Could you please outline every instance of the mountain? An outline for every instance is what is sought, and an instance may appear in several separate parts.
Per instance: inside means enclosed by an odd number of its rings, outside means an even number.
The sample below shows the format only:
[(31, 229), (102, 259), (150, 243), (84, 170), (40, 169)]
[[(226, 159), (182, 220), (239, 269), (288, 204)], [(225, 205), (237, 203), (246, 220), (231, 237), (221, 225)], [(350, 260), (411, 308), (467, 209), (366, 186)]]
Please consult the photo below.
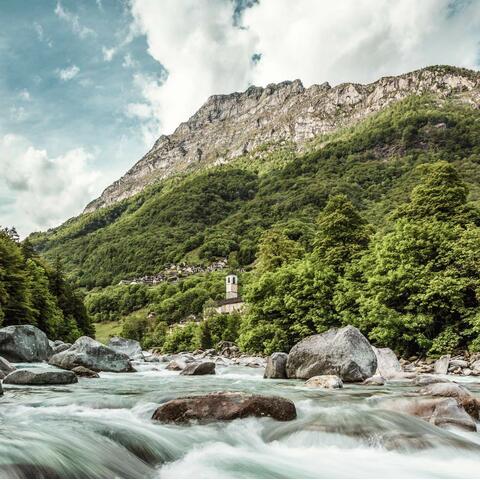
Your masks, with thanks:
[(47, 232), (34, 234), (28, 237), (34, 248), (48, 259), (62, 257), (66, 271), (78, 284), (89, 288), (117, 283), (121, 280), (160, 272), (168, 262), (209, 263), (220, 257), (228, 257), (232, 264), (247, 267), (255, 258), (259, 239), (264, 231), (273, 227), (281, 229), (307, 249), (311, 249), (313, 224), (332, 193), (344, 193), (376, 230), (382, 229), (390, 212), (407, 199), (419, 176), (418, 166), (443, 160), (453, 163), (470, 190), (469, 201), (477, 204), (480, 197), (480, 73), (451, 67), (431, 67), (397, 77), (384, 78), (370, 85), (346, 84), (331, 88), (326, 85), (304, 88), (299, 81), (264, 88), (252, 88), (243, 93), (212, 97), (189, 121), (182, 125), (169, 137), (160, 138), (151, 151), (120, 180), (107, 189), (101, 197), (89, 205), (85, 213)]
[(442, 99), (455, 94), (463, 96), (465, 100), (478, 105), (480, 96), (479, 89), (480, 82), (478, 74), (469, 70), (447, 67), (431, 67), (394, 77), (386, 77), (367, 85), (346, 83), (333, 87), (326, 83), (305, 88), (299, 80), (268, 85), (264, 88), (252, 86), (242, 93), (212, 96), (188, 121), (179, 125), (172, 135), (162, 135), (147, 154), (140, 160), (120, 179), (105, 189), (101, 196), (86, 207), (85, 213), (107, 206), (134, 195), (150, 184), (178, 173), (195, 171), (210, 165), (220, 165), (269, 144), (293, 143), (295, 151), (302, 151), (309, 142), (319, 135), (336, 131), (341, 128), (350, 126), (400, 100), (412, 95), (431, 93)]

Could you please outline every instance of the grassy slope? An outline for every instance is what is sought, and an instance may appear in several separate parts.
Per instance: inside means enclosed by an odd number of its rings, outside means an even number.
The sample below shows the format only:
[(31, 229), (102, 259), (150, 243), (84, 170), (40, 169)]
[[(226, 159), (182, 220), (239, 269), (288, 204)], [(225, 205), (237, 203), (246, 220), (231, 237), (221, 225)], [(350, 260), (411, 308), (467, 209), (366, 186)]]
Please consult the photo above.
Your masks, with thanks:
[(95, 339), (104, 344), (108, 343), (110, 337), (117, 335), (121, 335), (122, 327), (122, 321), (111, 321), (113, 322), (96, 323), (94, 324), (95, 328)]
[(345, 192), (375, 226), (380, 227), (386, 214), (406, 199), (417, 179), (414, 167), (419, 164), (444, 159), (454, 162), (470, 187), (472, 202), (480, 199), (480, 113), (468, 106), (450, 102), (437, 103), (434, 99), (414, 97), (393, 106), (352, 128), (321, 139), (312, 144), (312, 152), (296, 158), (288, 146), (275, 150), (272, 146), (228, 165), (189, 175), (173, 178), (148, 188), (131, 199), (93, 213), (80, 216), (49, 232), (31, 235), (30, 240), (48, 258), (63, 257), (67, 271), (82, 285), (88, 287), (116, 283), (121, 279), (157, 271), (167, 262), (189, 259), (207, 262), (211, 257), (235, 251), (247, 262), (262, 231), (276, 224), (288, 224), (293, 235), (308, 244), (309, 226), (332, 192)]

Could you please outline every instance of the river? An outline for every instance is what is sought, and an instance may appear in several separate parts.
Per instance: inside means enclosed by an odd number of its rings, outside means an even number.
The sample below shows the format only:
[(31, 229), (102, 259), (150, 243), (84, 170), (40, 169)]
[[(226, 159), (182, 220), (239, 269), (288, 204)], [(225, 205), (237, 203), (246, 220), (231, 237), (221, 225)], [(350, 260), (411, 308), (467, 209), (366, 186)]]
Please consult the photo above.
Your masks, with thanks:
[[(135, 364), (139, 372), (124, 374), (101, 373), (99, 379), (80, 378), (78, 385), (31, 387), (9, 386), (0, 400), (0, 477), (93, 478), (117, 477), (126, 478), (291, 478), (347, 478), (404, 477), (472, 478), (480, 476), (480, 433), (441, 429), (416, 418), (384, 410), (379, 405), (383, 399), (409, 396), (417, 387), (399, 383), (380, 386), (347, 385), (341, 390), (328, 391), (306, 388), (301, 381), (262, 379), (263, 369), (236, 366), (218, 367), (216, 376), (183, 376), (164, 369), (164, 364)], [(164, 401), (184, 395), (226, 390), (278, 395), (293, 399), (299, 416), (295, 421), (282, 423), (266, 418), (248, 418), (227, 423), (195, 424), (187, 426), (164, 425), (150, 421), (155, 408)], [(480, 378), (464, 377), (467, 387), (478, 395), (480, 391)]]

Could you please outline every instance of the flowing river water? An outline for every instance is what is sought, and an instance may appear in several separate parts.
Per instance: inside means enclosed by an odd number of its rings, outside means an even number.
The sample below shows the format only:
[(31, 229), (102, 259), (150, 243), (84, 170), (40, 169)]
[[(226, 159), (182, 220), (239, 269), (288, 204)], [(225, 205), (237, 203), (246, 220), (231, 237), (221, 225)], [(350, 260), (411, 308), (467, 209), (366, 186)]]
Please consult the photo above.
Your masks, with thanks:
[[(119, 374), (101, 373), (99, 379), (80, 378), (78, 384), (63, 386), (10, 386), (0, 398), (0, 477), (71, 478), (190, 478), (290, 478), (346, 478), (405, 477), (472, 478), (480, 476), (480, 433), (441, 429), (417, 418), (381, 409), (381, 400), (411, 395), (417, 389), (410, 384), (394, 383), (382, 386), (345, 385), (345, 389), (329, 391), (307, 388), (298, 380), (263, 380), (263, 369), (237, 366), (217, 367), (217, 376), (183, 376), (164, 369), (164, 364), (136, 364), (137, 373)], [(298, 418), (290, 422), (278, 422), (268, 418), (239, 419), (228, 423), (194, 424), (183, 426), (158, 424), (150, 418), (160, 403), (180, 396), (226, 390), (284, 396), (296, 402)], [(480, 379), (456, 377), (478, 396), (480, 391)], [(35, 369), (39, 364), (27, 366)]]

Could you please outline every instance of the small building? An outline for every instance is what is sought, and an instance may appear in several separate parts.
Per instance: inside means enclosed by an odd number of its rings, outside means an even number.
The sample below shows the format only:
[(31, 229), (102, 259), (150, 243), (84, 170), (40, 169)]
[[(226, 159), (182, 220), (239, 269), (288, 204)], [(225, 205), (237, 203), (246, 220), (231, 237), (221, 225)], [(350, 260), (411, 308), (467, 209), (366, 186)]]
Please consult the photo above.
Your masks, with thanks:
[(220, 314), (237, 312), (241, 311), (244, 307), (244, 303), (243, 299), (239, 296), (238, 291), (238, 276), (231, 274), (233, 275), (227, 275), (225, 280), (226, 290), (226, 299), (216, 302), (215, 311)]

